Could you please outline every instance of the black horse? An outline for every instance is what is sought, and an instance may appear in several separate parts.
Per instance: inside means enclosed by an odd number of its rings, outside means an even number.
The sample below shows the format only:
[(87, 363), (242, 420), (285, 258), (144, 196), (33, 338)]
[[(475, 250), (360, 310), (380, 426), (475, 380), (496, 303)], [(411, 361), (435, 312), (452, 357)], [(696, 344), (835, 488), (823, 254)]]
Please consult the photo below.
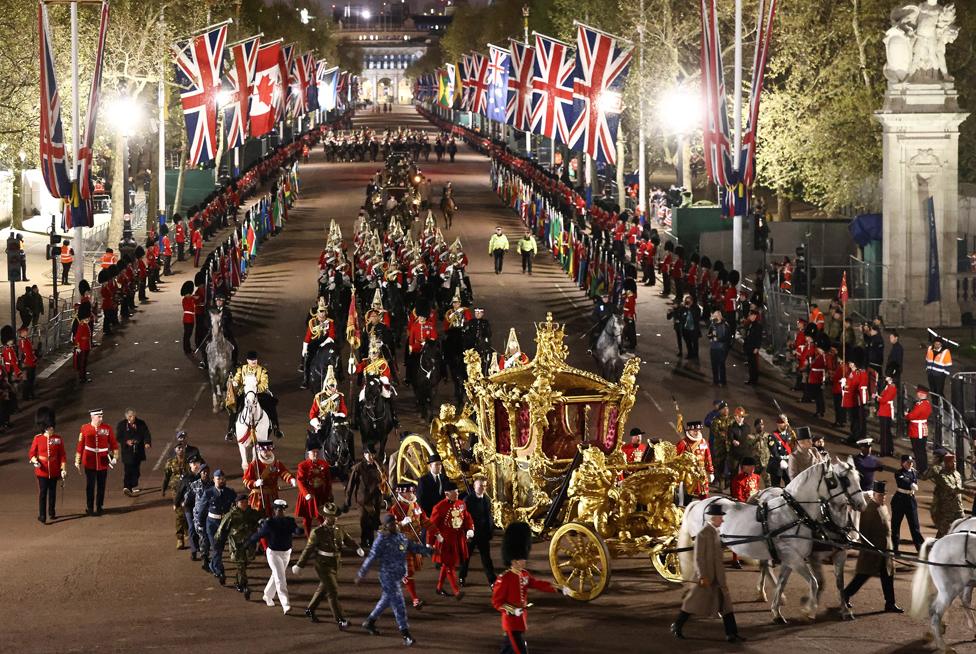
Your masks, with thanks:
[(414, 375), (411, 382), (422, 418), (426, 421), (431, 419), (433, 398), (437, 387), (444, 377), (445, 363), (440, 342), (435, 340), (426, 342), (421, 350)]
[(381, 460), (385, 457), (385, 451), (388, 435), (394, 428), (394, 416), (392, 404), (392, 398), (386, 398), (382, 396), (383, 384), (378, 377), (368, 374), (365, 378), (365, 391), (363, 400), (358, 402), (356, 411), (357, 425), (360, 435), (363, 449), (371, 448)]
[(456, 408), (460, 409), (463, 403), (464, 395), (464, 382), (468, 376), (463, 358), (465, 337), (461, 329), (452, 327), (445, 332), (443, 351), (447, 369), (450, 375), (454, 391), (454, 401)]
[(321, 428), (317, 431), (308, 430), (308, 444), (317, 446), (330, 466), (333, 476), (342, 481), (346, 481), (355, 459), (353, 436), (345, 420), (336, 418), (331, 420), (323, 421)]
[(309, 357), (309, 370), (308, 375), (309, 387), (313, 393), (317, 393), (321, 388), (328, 366), (331, 365), (335, 366), (337, 376), (342, 376), (343, 372), (340, 366), (336, 366), (337, 358), (337, 349), (335, 343), (322, 343), (315, 350), (311, 357)]

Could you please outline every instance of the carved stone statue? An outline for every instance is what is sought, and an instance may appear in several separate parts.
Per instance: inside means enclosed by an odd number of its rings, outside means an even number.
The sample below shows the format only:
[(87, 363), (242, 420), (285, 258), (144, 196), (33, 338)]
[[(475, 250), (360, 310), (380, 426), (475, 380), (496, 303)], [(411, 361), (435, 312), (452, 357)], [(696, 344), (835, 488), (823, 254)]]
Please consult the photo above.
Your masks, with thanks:
[(884, 40), (887, 58), (884, 73), (889, 82), (928, 83), (953, 80), (946, 68), (945, 52), (947, 44), (954, 42), (959, 34), (959, 28), (955, 25), (956, 11), (954, 5), (940, 6), (937, 0), (926, 0), (918, 4), (906, 5), (892, 10), (890, 17), (892, 26), (886, 33)]

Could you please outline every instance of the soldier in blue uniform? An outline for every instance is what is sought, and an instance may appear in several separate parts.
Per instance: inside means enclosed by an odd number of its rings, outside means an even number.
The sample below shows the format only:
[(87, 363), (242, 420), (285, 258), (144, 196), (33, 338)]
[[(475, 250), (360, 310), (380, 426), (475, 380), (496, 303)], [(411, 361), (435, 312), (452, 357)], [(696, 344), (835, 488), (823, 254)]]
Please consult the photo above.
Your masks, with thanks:
[(912, 540), (917, 552), (924, 541), (920, 531), (916, 495), (918, 488), (918, 476), (914, 466), (914, 459), (912, 455), (906, 454), (901, 456), (901, 467), (895, 474), (896, 491), (891, 501), (891, 523), (892, 529), (893, 551), (897, 555), (900, 543), (900, 531), (902, 520), (907, 519)]
[(208, 562), (208, 569), (219, 581), (222, 586), (225, 582), (225, 574), (220, 549), (216, 545), (215, 535), (224, 515), (231, 510), (235, 502), (236, 492), (226, 485), (226, 478), (222, 469), (216, 469), (213, 475), (214, 486), (205, 491), (201, 499), (205, 513), (201, 521), (205, 530), (205, 537), (208, 544), (211, 557)]
[(883, 466), (880, 459), (872, 453), (872, 447), (873, 441), (871, 437), (858, 440), (857, 443), (861, 452), (853, 457), (854, 465), (860, 477), (860, 487), (862, 491), (868, 492), (872, 490), (874, 485), (874, 477), (877, 472), (882, 470)]
[(408, 552), (429, 555), (433, 552), (429, 547), (409, 540), (399, 532), (397, 521), (393, 515), (387, 514), (383, 519), (383, 524), (373, 545), (356, 576), (355, 583), (359, 584), (374, 563), (379, 563), (379, 579), (382, 592), (381, 597), (362, 626), (369, 634), (379, 635), (375, 622), (388, 606), (392, 609), (405, 646), (411, 646), (416, 642), (410, 633), (406, 613), (406, 608), (402, 592), (402, 583), (407, 574), (406, 556)]
[(198, 549), (202, 562), (202, 567), (205, 571), (209, 571), (210, 551), (204, 524), (202, 520), (205, 516), (205, 507), (202, 499), (204, 492), (213, 486), (209, 466), (204, 462), (199, 469), (199, 478), (190, 484), (184, 500), (184, 507), (188, 512), (189, 521), (193, 526), (193, 531), (196, 535)]

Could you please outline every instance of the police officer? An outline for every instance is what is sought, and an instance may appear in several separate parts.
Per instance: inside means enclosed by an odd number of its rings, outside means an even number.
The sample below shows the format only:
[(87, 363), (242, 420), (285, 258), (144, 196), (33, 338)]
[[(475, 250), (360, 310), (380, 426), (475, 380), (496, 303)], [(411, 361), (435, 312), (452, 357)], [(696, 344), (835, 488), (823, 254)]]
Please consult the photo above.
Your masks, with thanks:
[(206, 513), (205, 518), (201, 521), (204, 527), (207, 541), (210, 551), (211, 557), (209, 561), (205, 559), (209, 571), (216, 576), (222, 586), (225, 582), (225, 575), (220, 551), (216, 544), (215, 536), (224, 516), (233, 506), (236, 500), (236, 492), (226, 485), (226, 478), (222, 469), (216, 469), (213, 474), (214, 486), (205, 491), (202, 498), (203, 509)]
[(901, 523), (903, 519), (907, 519), (909, 529), (914, 546), (918, 552), (924, 540), (920, 531), (916, 494), (918, 490), (918, 476), (914, 466), (914, 459), (912, 455), (904, 454), (901, 458), (901, 467), (895, 474), (896, 492), (891, 501), (891, 519), (893, 550), (896, 556), (899, 552)]

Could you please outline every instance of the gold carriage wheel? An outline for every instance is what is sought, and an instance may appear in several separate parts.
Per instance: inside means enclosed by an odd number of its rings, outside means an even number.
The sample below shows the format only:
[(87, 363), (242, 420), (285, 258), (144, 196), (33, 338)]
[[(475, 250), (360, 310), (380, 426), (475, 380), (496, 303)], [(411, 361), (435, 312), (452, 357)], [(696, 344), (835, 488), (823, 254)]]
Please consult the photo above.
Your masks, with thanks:
[(428, 442), (423, 438), (414, 434), (406, 437), (401, 443), (393, 462), (396, 482), (401, 483), (408, 482), (416, 484), (422, 475), (428, 471), (428, 460), (434, 451)]
[(662, 578), (671, 583), (681, 583), (682, 580), (678, 553), (674, 552), (661, 553), (661, 550), (675, 549), (677, 541), (671, 538), (649, 554), (653, 565)]
[(562, 525), (555, 533), (550, 541), (549, 560), (552, 573), (557, 585), (569, 587), (571, 597), (583, 601), (590, 601), (602, 594), (610, 580), (610, 553), (603, 539), (588, 526), (577, 521)]

